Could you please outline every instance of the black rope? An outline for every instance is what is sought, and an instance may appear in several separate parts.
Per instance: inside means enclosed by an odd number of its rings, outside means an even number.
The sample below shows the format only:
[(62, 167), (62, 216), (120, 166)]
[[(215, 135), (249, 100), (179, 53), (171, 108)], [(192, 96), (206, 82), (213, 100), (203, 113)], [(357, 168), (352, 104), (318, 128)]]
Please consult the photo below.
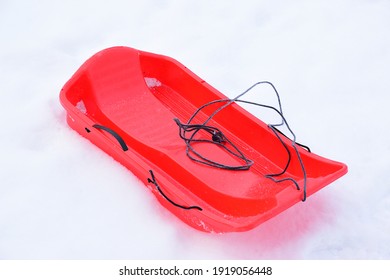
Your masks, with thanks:
[(200, 211), (204, 210), (201, 207), (197, 206), (185, 206), (178, 204), (170, 199), (162, 190), (158, 184), (155, 178), (154, 174), (152, 170), (149, 170), (149, 172), (151, 176), (151, 178), (147, 178), (148, 182), (153, 184), (157, 187), (156, 188), (165, 199), (175, 206), (183, 209), (188, 210), (195, 209)]
[[(233, 170), (248, 170), (253, 163), (253, 161), (249, 159), (239, 150), (237, 146), (232, 143), (222, 132), (222, 131), (215, 127), (205, 125), (193, 124), (185, 124), (181, 123), (179, 119), (175, 118), (174, 120), (179, 127), (179, 133), (180, 137), (184, 140), (187, 146), (187, 155), (193, 160), (200, 163), (211, 166), (224, 169)], [(245, 163), (242, 165), (228, 165), (219, 163), (204, 156), (195, 150), (191, 144), (193, 142), (197, 142), (212, 143), (221, 147), (231, 154), (239, 159)], [(201, 130), (203, 130), (211, 135), (211, 139), (194, 139), (195, 134)], [(198, 157), (199, 158), (194, 157), (190, 152), (190, 151)], [(190, 137), (187, 136), (187, 133), (192, 133)]]
[[(309, 152), (311, 153), (311, 149), (307, 146), (303, 144), (296, 142), (295, 143), (305, 149)], [(288, 138), (284, 133), (275, 127), (273, 127), (274, 129), (275, 130), (280, 134)]]
[[(196, 110), (186, 123), (182, 123), (178, 118), (174, 119), (179, 128), (179, 135), (184, 141), (186, 145), (186, 155), (192, 160), (199, 163), (218, 168), (230, 170), (247, 170), (252, 166), (254, 162), (246, 157), (242, 151), (231, 141), (225, 136), (221, 130), (215, 127), (206, 124), (218, 113), (225, 108), (233, 103), (238, 102), (249, 104), (266, 108), (273, 110), (281, 117), (281, 123), (268, 125), (281, 143), (287, 154), (287, 161), (282, 171), (278, 173), (264, 175), (277, 183), (285, 181), (292, 181), (298, 190), (300, 190), (298, 182), (292, 178), (285, 178), (279, 179), (275, 178), (285, 174), (291, 162), (291, 153), (287, 145), (280, 135), (282, 135), (289, 139), (296, 154), (303, 174), (303, 196), (302, 201), (306, 201), (306, 187), (307, 181), (306, 170), (296, 145), (303, 147), (310, 152), (310, 148), (296, 142), (296, 137), (289, 125), (283, 114), (280, 98), (279, 94), (273, 84), (267, 81), (263, 81), (256, 83), (239, 95), (232, 99), (224, 99), (211, 101), (203, 105)], [(212, 143), (223, 148), (232, 155), (241, 161), (244, 164), (234, 166), (214, 161), (196, 151), (192, 144), (199, 142)], [(259, 84), (269, 84), (273, 89), (278, 101), (278, 109), (272, 106), (239, 99)], [(190, 124), (200, 111), (209, 106), (218, 103), (223, 104), (218, 108), (201, 124)], [(199, 131), (204, 131), (211, 135), (211, 139), (194, 138)], [(285, 125), (292, 136), (292, 139), (288, 137), (276, 127)]]

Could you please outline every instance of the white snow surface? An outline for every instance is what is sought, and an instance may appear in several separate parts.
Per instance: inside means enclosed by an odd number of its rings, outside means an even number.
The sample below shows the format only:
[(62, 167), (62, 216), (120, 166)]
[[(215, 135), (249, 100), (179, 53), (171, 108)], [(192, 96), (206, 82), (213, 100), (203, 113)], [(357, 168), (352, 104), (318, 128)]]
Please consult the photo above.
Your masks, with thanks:
[[(390, 119), (388, 115), (390, 100), (390, 2), (385, 0), (295, 1), (208, 1), (204, 0), (190, 1), (34, 1), (2, 0), (0, 4), (0, 105), (0, 259), (390, 259)], [(59, 103), (59, 93), (63, 85), (86, 59), (103, 48), (122, 45), (174, 57), (225, 95), (233, 97), (257, 81), (266, 80), (273, 82), (281, 94), (284, 112), (299, 141), (310, 146), (316, 154), (347, 163), (349, 170), (348, 174), (309, 198), (251, 231), (239, 233), (211, 234), (196, 231), (180, 221), (159, 204), (146, 186), (124, 167), (67, 126), (65, 111)], [(267, 89), (259, 90), (247, 97), (263, 103), (267, 98)]]
[(145, 77), (144, 79), (146, 84), (149, 88), (158, 87), (162, 85), (162, 84), (158, 79), (149, 77)]

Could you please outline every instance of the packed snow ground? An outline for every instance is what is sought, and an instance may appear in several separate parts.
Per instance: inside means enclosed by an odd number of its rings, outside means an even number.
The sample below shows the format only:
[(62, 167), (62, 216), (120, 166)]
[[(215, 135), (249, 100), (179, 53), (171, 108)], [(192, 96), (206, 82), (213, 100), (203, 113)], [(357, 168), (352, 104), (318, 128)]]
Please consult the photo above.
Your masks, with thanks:
[[(388, 113), (390, 101), (390, 36), (390, 2), (384, 0), (296, 1), (26, 1), (2, 0), (0, 4), (0, 128), (0, 259), (390, 259), (390, 123)], [(117, 45), (123, 45), (174, 57), (227, 96), (235, 96), (257, 81), (268, 80), (274, 83), (281, 95), (285, 113), (300, 142), (308, 144), (315, 153), (349, 164), (349, 173), (310, 198), (255, 229), (249, 232), (218, 235), (199, 232), (188, 227), (158, 204), (147, 188), (126, 169), (68, 127), (58, 97), (62, 86), (85, 60), (101, 49)], [(250, 98), (263, 102), (266, 95), (260, 90)]]

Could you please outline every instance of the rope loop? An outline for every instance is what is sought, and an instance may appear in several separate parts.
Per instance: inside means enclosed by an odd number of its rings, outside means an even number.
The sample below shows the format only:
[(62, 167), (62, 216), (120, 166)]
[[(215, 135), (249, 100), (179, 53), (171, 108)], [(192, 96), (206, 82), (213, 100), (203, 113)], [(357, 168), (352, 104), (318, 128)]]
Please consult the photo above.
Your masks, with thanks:
[[(281, 135), (290, 140), (294, 151), (297, 157), (302, 171), (303, 181), (303, 196), (302, 201), (306, 200), (307, 177), (306, 170), (297, 146), (301, 146), (309, 152), (311, 152), (309, 147), (296, 142), (296, 137), (289, 125), (283, 113), (280, 96), (274, 85), (267, 81), (261, 81), (254, 84), (242, 93), (231, 99), (223, 99), (210, 101), (199, 107), (193, 114), (186, 123), (182, 123), (178, 118), (173, 119), (179, 128), (179, 136), (185, 143), (187, 156), (192, 160), (199, 163), (213, 167), (229, 170), (239, 171), (249, 170), (254, 163), (251, 159), (247, 158), (243, 152), (217, 127), (208, 125), (208, 124), (213, 117), (227, 107), (234, 103), (241, 103), (253, 105), (269, 109), (274, 111), (281, 117), (281, 122), (274, 124), (268, 124), (268, 126), (279, 140), (287, 154), (287, 160), (281, 172), (268, 174), (264, 176), (278, 183), (286, 181), (291, 181), (295, 185), (297, 190), (301, 190), (301, 188), (296, 180), (290, 177), (278, 178), (286, 173), (291, 162), (291, 152)], [(231, 165), (215, 161), (198, 152), (194, 147), (194, 144), (199, 143), (212, 143), (222, 148), (242, 163), (238, 165)], [(240, 98), (257, 86), (262, 84), (270, 85), (277, 98), (278, 108), (269, 105), (248, 101)], [(198, 114), (204, 109), (214, 104), (221, 105), (209, 115), (206, 120), (201, 123), (192, 123)], [(286, 126), (292, 137), (290, 138), (280, 131), (278, 127)], [(202, 131), (210, 135), (210, 138), (195, 137)]]

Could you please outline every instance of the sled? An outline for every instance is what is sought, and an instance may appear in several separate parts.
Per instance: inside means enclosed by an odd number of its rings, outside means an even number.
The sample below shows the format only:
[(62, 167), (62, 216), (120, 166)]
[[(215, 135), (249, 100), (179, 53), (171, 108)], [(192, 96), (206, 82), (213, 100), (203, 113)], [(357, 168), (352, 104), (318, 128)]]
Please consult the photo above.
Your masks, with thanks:
[(60, 100), (67, 113), (67, 124), (126, 167), (145, 183), (161, 204), (188, 225), (206, 232), (225, 232), (250, 230), (306, 198), (345, 174), (348, 170), (346, 165), (317, 155), (284, 134), (275, 126), (267, 125), (240, 106), (239, 99), (229, 99), (177, 61), (171, 58), (126, 47), (113, 47), (99, 52), (86, 61), (63, 87), (60, 94)]

